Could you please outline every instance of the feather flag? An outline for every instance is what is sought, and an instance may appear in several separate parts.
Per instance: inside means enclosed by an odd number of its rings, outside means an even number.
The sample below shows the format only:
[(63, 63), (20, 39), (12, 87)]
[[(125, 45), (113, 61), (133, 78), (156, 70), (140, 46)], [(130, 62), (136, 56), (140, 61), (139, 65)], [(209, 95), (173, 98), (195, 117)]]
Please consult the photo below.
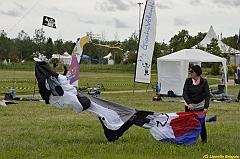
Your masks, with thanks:
[(83, 50), (83, 46), (88, 42), (90, 41), (90, 38), (87, 36), (85, 36), (78, 40), (73, 50), (72, 55), (68, 69), (67, 77), (69, 81), (70, 84), (74, 86), (78, 86), (78, 81), (80, 69), (79, 65), (81, 58)]
[(56, 24), (55, 19), (47, 16), (43, 16), (43, 18), (42, 25), (54, 28), (56, 29)]
[(150, 83), (151, 72), (152, 58), (153, 53), (154, 49), (156, 33), (156, 26), (157, 22), (155, 5), (155, 1), (153, 0), (147, 0), (145, 7), (140, 34), (138, 48), (137, 59), (135, 73), (135, 82)]

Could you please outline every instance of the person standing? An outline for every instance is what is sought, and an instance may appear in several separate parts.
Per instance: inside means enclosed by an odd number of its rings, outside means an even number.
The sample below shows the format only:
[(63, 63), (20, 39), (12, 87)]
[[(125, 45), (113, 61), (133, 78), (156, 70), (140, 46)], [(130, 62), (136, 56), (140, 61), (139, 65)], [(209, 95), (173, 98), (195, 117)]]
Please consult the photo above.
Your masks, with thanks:
[[(210, 98), (210, 93), (209, 86), (207, 80), (201, 77), (202, 71), (201, 67), (198, 65), (194, 65), (192, 66), (191, 66), (189, 71), (190, 75), (190, 78), (187, 78), (184, 84), (183, 93), (183, 97), (185, 101), (185, 112), (194, 111), (202, 111), (207, 112), (209, 106)], [(205, 125), (205, 120), (202, 124), (201, 135), (202, 142), (205, 143), (207, 142), (207, 133)]]
[[(222, 67), (221, 70), (222, 77), (221, 78), (222, 83), (226, 84), (225, 83), (225, 78), (224, 67)], [(228, 67), (226, 67), (226, 71), (227, 81), (228, 83)]]
[(240, 64), (239, 64), (236, 69), (236, 84), (240, 84)]
[(234, 73), (234, 87), (236, 85), (237, 73), (237, 67), (238, 66), (234, 67), (233, 71)]
[(56, 68), (58, 65), (56, 60), (54, 60), (53, 65), (54, 70), (56, 73)]

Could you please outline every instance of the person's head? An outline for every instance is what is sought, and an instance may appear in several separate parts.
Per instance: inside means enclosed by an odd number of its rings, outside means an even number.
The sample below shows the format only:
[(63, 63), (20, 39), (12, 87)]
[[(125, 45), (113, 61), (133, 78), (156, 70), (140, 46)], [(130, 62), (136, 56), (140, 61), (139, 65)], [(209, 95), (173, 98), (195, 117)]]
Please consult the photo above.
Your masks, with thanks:
[(64, 64), (63, 69), (66, 70), (67, 70), (67, 68)]
[(191, 76), (192, 77), (196, 76), (200, 76), (202, 74), (202, 70), (200, 66), (198, 65), (193, 65), (192, 67), (191, 65), (189, 72)]

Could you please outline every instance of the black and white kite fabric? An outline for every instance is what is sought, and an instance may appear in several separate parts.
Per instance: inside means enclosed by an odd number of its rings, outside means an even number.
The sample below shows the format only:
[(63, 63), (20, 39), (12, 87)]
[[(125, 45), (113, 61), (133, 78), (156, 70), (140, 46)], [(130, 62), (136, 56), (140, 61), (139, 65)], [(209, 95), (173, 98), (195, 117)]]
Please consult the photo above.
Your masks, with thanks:
[(156, 140), (172, 142), (178, 144), (192, 145), (196, 142), (201, 131), (201, 125), (205, 118), (205, 114), (203, 111), (195, 112), (189, 112), (169, 113), (161, 114), (149, 111), (143, 111), (134, 109), (127, 106), (109, 101), (99, 98), (93, 96), (82, 92), (80, 90), (76, 90), (73, 86), (68, 83), (66, 76), (58, 74), (51, 70), (50, 66), (46, 62), (42, 61), (43, 62), (36, 62), (35, 75), (38, 81), (39, 92), (44, 100), (46, 104), (50, 104), (59, 108), (68, 108), (75, 111), (77, 113), (81, 113), (82, 111), (86, 111), (90, 113), (95, 114), (99, 119), (104, 131), (104, 133), (108, 141), (115, 141), (119, 139), (124, 133), (127, 130), (133, 125), (135, 125), (146, 129), (150, 129), (150, 132)]
[(56, 24), (55, 19), (52, 18), (47, 16), (43, 16), (43, 18), (42, 25), (54, 28), (56, 29)]

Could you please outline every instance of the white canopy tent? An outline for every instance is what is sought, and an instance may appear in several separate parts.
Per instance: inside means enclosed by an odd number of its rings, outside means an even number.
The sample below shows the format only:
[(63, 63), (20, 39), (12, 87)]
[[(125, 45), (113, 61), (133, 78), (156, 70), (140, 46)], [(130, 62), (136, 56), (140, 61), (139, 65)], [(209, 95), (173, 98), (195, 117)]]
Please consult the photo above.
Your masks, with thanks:
[(219, 37), (218, 37), (213, 28), (213, 26), (210, 26), (210, 28), (203, 40), (198, 44), (193, 47), (194, 48), (196, 48), (198, 46), (208, 47), (206, 46), (211, 43), (211, 41), (213, 38), (218, 40), (218, 45), (220, 49), (222, 52), (223, 53), (236, 54), (240, 54), (240, 51), (230, 47), (230, 46), (227, 45), (222, 42), (222, 33), (219, 39)]
[(57, 54), (53, 54), (51, 58), (52, 58), (60, 59), (58, 60), (64, 64), (69, 64), (71, 59), (71, 55), (68, 54), (68, 52), (64, 52), (63, 55)]
[(68, 54), (68, 52), (64, 52), (64, 54), (60, 56), (60, 60), (61, 59), (63, 64), (68, 64), (69, 66), (71, 59), (71, 55)]
[(161, 57), (157, 59), (158, 83), (160, 89), (160, 83), (161, 85), (161, 94), (167, 94), (169, 90), (171, 90), (178, 96), (182, 96), (184, 83), (188, 75), (189, 64), (197, 64), (201, 66), (202, 61), (203, 62), (221, 62), (223, 66), (225, 75), (226, 93), (227, 93), (226, 63), (226, 59), (224, 58), (219, 57), (198, 49), (183, 49), (185, 50), (178, 51), (174, 53)]

